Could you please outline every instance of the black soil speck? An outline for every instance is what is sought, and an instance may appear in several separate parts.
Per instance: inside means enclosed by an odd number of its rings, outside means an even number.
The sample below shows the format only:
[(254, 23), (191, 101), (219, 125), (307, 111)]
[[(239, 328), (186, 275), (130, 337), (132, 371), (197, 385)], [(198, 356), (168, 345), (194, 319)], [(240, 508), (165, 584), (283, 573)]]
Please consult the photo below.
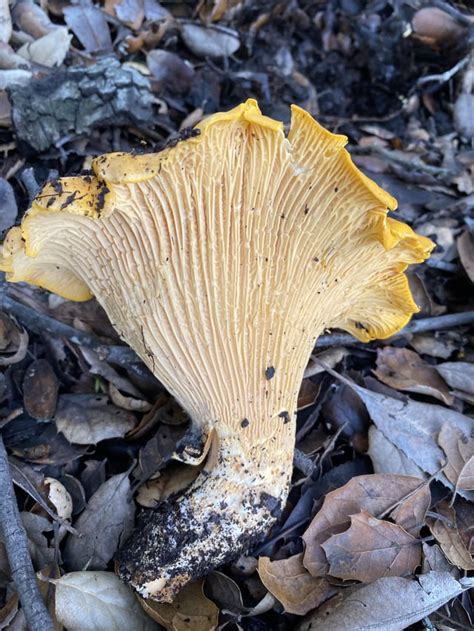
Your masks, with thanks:
[(271, 380), (274, 377), (275, 373), (275, 368), (272, 366), (270, 366), (266, 368), (265, 372), (265, 376), (267, 380)]

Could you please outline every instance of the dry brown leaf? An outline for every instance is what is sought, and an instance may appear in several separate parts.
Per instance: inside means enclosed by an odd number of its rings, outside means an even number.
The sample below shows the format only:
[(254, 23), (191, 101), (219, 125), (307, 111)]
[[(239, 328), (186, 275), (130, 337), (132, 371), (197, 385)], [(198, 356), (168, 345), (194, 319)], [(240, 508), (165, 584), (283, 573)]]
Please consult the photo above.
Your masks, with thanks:
[(151, 410), (152, 406), (149, 402), (143, 399), (138, 399), (131, 397), (124, 396), (113, 384), (114, 383), (109, 383), (109, 394), (112, 401), (117, 407), (130, 411), (147, 412)]
[(17, 593), (13, 591), (7, 599), (4, 604), (0, 609), (0, 629), (10, 629), (10, 624), (13, 620), (18, 611), (19, 599)]
[(474, 283), (474, 240), (468, 230), (465, 230), (457, 240), (458, 253), (462, 264), (470, 280)]
[[(372, 420), (377, 427), (392, 444), (424, 471), (442, 481), (450, 489), (452, 485), (446, 476), (440, 471), (445, 464), (446, 456), (437, 443), (438, 436), (443, 426), (456, 427), (465, 435), (470, 435), (472, 428), (472, 419), (460, 413), (442, 406), (423, 403), (411, 400), (400, 400), (390, 396), (365, 389), (343, 378), (345, 383), (350, 384), (360, 396), (366, 406)], [(471, 497), (469, 491), (462, 491), (462, 495), (467, 498)]]
[(350, 516), (351, 525), (345, 532), (331, 536), (322, 546), (330, 565), (329, 574), (344, 580), (357, 580), (362, 582), (369, 583), (384, 576), (404, 576), (413, 573), (421, 561), (421, 546), (415, 538), (398, 525), (384, 520), (377, 519), (366, 511)]
[(58, 27), (40, 38), (30, 43), (25, 44), (16, 52), (27, 60), (48, 67), (60, 66), (64, 61), (70, 46), (72, 38), (66, 27)]
[(410, 289), (415, 302), (418, 306), (421, 314), (428, 316), (440, 315), (446, 311), (446, 307), (437, 304), (429, 292), (424, 281), (416, 272), (412, 271), (412, 272), (407, 273)]
[(423, 553), (422, 573), (427, 573), (431, 571), (438, 571), (449, 572), (454, 578), (459, 579), (459, 570), (448, 562), (440, 547), (436, 544), (430, 545), (424, 541), (422, 545)]
[(106, 439), (122, 437), (135, 426), (135, 417), (129, 412), (119, 408), (109, 402), (108, 397), (104, 396), (84, 394), (68, 394), (59, 396), (54, 421), (59, 432), (63, 434), (69, 442), (84, 445), (93, 444)]
[(0, 312), (0, 366), (6, 366), (21, 362), (25, 357), (28, 351), (29, 337), (28, 332), (17, 327), (9, 317), (5, 314)]
[[(12, 186), (7, 180), (0, 176), (0, 207), (2, 210), (0, 214), (0, 238), (3, 238), (7, 230), (16, 220), (18, 213), (18, 206), (17, 204), (14, 190)], [(0, 43), (0, 51), (2, 47)]]
[(401, 475), (406, 475), (423, 478), (424, 474), (423, 470), (419, 467), (401, 451), (389, 440), (385, 436), (375, 425), (371, 425), (369, 429), (369, 442), (368, 455), (370, 456), (375, 473), (385, 473)]
[(243, 0), (207, 0), (199, 3), (199, 17), (204, 23), (213, 22), (217, 22), (225, 16), (226, 12), (231, 10), (232, 8), (241, 4)]
[(71, 496), (63, 484), (56, 479), (51, 477), (45, 477), (44, 482), (48, 489), (48, 499), (56, 510), (58, 516), (63, 519), (66, 520), (71, 518), (73, 508), (73, 504)]
[(145, 17), (144, 4), (144, 0), (119, 0), (114, 5), (114, 10), (117, 17), (122, 23), (134, 30), (138, 30), (140, 27)]
[(272, 561), (267, 557), (260, 557), (258, 561), (258, 571), (260, 578), (265, 586), (282, 604), (286, 612), (298, 615), (303, 615), (319, 606), (325, 601), (337, 593), (337, 589), (329, 583), (326, 579), (313, 577), (302, 564), (303, 552), (286, 559)]
[(139, 487), (136, 501), (142, 506), (148, 508), (155, 508), (159, 502), (164, 500), (172, 495), (181, 491), (190, 486), (200, 473), (202, 466), (193, 466), (176, 463), (170, 465), (164, 470), (158, 473), (159, 477), (150, 480)]
[(14, 3), (12, 10), (12, 14), (16, 26), (22, 31), (30, 35), (35, 39), (37, 39), (59, 27), (51, 21), (46, 13), (37, 3), (24, 1)]
[(430, 488), (428, 483), (424, 483), (415, 491), (394, 509), (391, 513), (391, 518), (400, 526), (410, 534), (414, 536), (418, 536), (421, 528), (425, 524), (426, 514), (430, 507), (431, 503), (431, 495)]
[(455, 510), (444, 502), (437, 505), (437, 512), (441, 517), (438, 519), (432, 517), (428, 518), (427, 523), (433, 535), (436, 539), (444, 553), (450, 562), (459, 567), (465, 570), (474, 570), (474, 561), (471, 555), (467, 549), (457, 528)]
[(186, 585), (179, 593), (171, 604), (161, 603), (150, 600), (139, 599), (141, 605), (150, 618), (163, 625), (169, 631), (212, 631), (217, 628), (219, 612), (218, 607), (203, 594), (203, 581), (194, 581)]
[(87, 568), (100, 570), (106, 568), (108, 563), (117, 550), (120, 540), (124, 541), (131, 533), (134, 521), (135, 507), (131, 497), (131, 488), (127, 472), (110, 477), (104, 484), (103, 483), (90, 499), (85, 509), (74, 524), (79, 536), (69, 534), (64, 551), (64, 558), (68, 568), (72, 570), (80, 570)]
[[(49, 520), (43, 516), (30, 512), (22, 511), (20, 515), (22, 522), (27, 534), (29, 542), (29, 549), (34, 565), (38, 567), (42, 567), (54, 563), (55, 556), (54, 543), (50, 535), (53, 530), (53, 526)], [(48, 532), (48, 537), (43, 534)]]
[(320, 390), (320, 385), (313, 382), (309, 379), (303, 379), (298, 396), (297, 410), (299, 411), (314, 404), (319, 394)]
[(56, 407), (59, 386), (59, 382), (52, 367), (46, 359), (38, 359), (31, 363), (26, 372), (23, 382), (23, 399), (25, 408), (29, 415), (39, 420), (47, 420), (53, 417)]
[(422, 41), (433, 46), (440, 46), (452, 44), (465, 35), (465, 29), (452, 17), (447, 13), (436, 7), (426, 7), (417, 11), (412, 18), (412, 22), (413, 30)]
[(447, 464), (443, 470), (446, 476), (457, 489), (474, 490), (474, 438), (467, 436), (455, 427), (451, 427), (444, 425), (437, 440), (447, 457)]
[(400, 631), (419, 621), (458, 595), (474, 586), (474, 579), (464, 578), (457, 581), (447, 572), (431, 572), (412, 579), (397, 577), (385, 577), (351, 592), (331, 609), (317, 610), (315, 614), (309, 616), (297, 627), (297, 631), (367, 631)]
[(236, 52), (240, 46), (240, 41), (238, 32), (232, 29), (219, 26), (214, 26), (206, 27), (198, 23), (187, 22), (182, 24), (181, 35), (186, 46), (197, 56), (203, 58), (209, 57), (214, 58), (226, 57)]
[(474, 522), (474, 503), (466, 501), (458, 497), (454, 505), (456, 513), (456, 524), (461, 537), (466, 547), (470, 553), (474, 555), (474, 530), (473, 526)]
[(335, 368), (349, 353), (345, 347), (334, 347), (321, 352), (316, 355), (312, 356), (310, 361), (304, 373), (304, 377), (307, 378), (324, 372), (325, 368), (319, 362), (323, 361), (325, 365), (331, 368)]
[(445, 362), (436, 366), (436, 369), (451, 388), (462, 391), (470, 395), (474, 395), (474, 363), (466, 362)]
[(9, 43), (12, 33), (12, 23), (9, 4), (9, 0), (0, 0), (0, 42)]
[(417, 393), (432, 396), (449, 405), (453, 404), (453, 397), (450, 393), (447, 385), (435, 369), (426, 362), (416, 353), (408, 349), (387, 346), (377, 350), (377, 368), (374, 372), (378, 379), (389, 386), (399, 390)]
[(420, 354), (424, 354), (443, 359), (448, 359), (456, 349), (455, 341), (448, 335), (439, 336), (438, 334), (428, 334), (419, 334), (413, 335), (410, 341), (410, 345)]
[(96, 571), (87, 572), (71, 572), (58, 579), (50, 579), (56, 586), (55, 604), (57, 620), (69, 631), (102, 631), (109, 630), (144, 631), (157, 631), (157, 625), (143, 613), (133, 592), (112, 572)]
[(67, 24), (83, 46), (87, 53), (98, 52), (111, 51), (112, 47), (112, 43), (109, 29), (103, 13), (98, 7), (92, 5), (80, 4), (66, 7), (63, 12)]
[[(303, 536), (306, 548), (303, 561), (304, 565), (313, 576), (325, 576), (328, 572), (328, 564), (322, 545), (331, 536), (342, 532), (350, 526), (350, 516), (364, 510), (373, 515), (379, 516), (395, 506), (418, 488), (422, 480), (414, 477), (379, 474), (356, 476), (342, 487), (331, 492), (325, 497), (324, 502), (320, 510), (313, 519)], [(423, 495), (419, 495), (419, 501), (424, 502)]]

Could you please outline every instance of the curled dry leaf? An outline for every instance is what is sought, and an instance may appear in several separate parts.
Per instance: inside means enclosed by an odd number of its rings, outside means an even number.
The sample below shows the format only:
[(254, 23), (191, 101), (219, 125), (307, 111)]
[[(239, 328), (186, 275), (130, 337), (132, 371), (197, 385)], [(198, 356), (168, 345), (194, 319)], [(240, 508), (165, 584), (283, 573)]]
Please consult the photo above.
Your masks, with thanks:
[(471, 395), (474, 395), (474, 363), (466, 362), (445, 362), (436, 366), (436, 369), (451, 388), (465, 392)]
[(447, 463), (443, 471), (452, 484), (458, 489), (470, 490), (474, 490), (474, 438), (467, 436), (458, 429), (449, 427), (444, 425), (440, 433), (438, 439), (438, 443), (445, 453), (447, 457)]
[(212, 631), (217, 628), (219, 612), (218, 607), (203, 594), (203, 581), (196, 581), (187, 584), (178, 594), (172, 603), (167, 604), (139, 598), (140, 603), (147, 614), (157, 622), (165, 626), (168, 631)]
[(346, 580), (356, 580), (366, 583), (370, 583), (384, 576), (405, 576), (414, 572), (421, 560), (421, 546), (414, 537), (398, 525), (384, 520), (377, 519), (366, 511), (350, 516), (351, 525), (345, 532), (331, 536), (322, 546), (330, 566), (329, 571), (330, 575)]
[[(458, 253), (462, 264), (470, 280), (474, 283), (474, 239), (468, 230), (465, 230), (457, 240)], [(472, 104), (471, 106), (471, 115), (472, 113)]]
[(29, 415), (39, 420), (48, 420), (52, 418), (56, 408), (59, 383), (54, 371), (48, 361), (44, 359), (39, 359), (32, 362), (25, 373), (23, 384), (23, 399), (25, 408)]
[(192, 65), (174, 53), (165, 50), (157, 49), (150, 51), (147, 55), (147, 65), (158, 85), (159, 89), (168, 89), (175, 93), (183, 94), (189, 90), (195, 73)]
[(48, 499), (54, 507), (59, 517), (66, 520), (71, 518), (73, 508), (73, 504), (71, 496), (63, 484), (54, 478), (47, 477), (44, 479), (44, 483), (48, 488)]
[(135, 417), (129, 412), (119, 408), (109, 402), (108, 397), (88, 394), (68, 394), (59, 396), (54, 421), (59, 432), (62, 432), (69, 442), (85, 445), (93, 444), (106, 439), (122, 437), (135, 426)]
[(444, 502), (437, 505), (437, 513), (441, 516), (438, 518), (430, 517), (427, 521), (429, 527), (434, 537), (435, 537), (448, 560), (456, 566), (466, 570), (474, 570), (474, 561), (461, 536), (457, 527), (455, 510)]
[(131, 491), (128, 472), (110, 477), (104, 484), (103, 483), (90, 499), (86, 508), (74, 524), (79, 536), (69, 535), (65, 546), (64, 557), (67, 567), (72, 570), (87, 568), (94, 569), (101, 569), (105, 568), (119, 546), (121, 540), (125, 540), (129, 535), (133, 527), (135, 510), (134, 504), (131, 498)]
[(95, 6), (83, 3), (78, 5), (65, 7), (63, 11), (66, 23), (88, 53), (109, 51), (113, 48), (109, 29), (103, 13), (100, 9)]
[(27, 60), (47, 67), (61, 66), (69, 50), (72, 37), (69, 33), (67, 27), (58, 27), (33, 42), (24, 44), (17, 53)]
[(314, 404), (320, 392), (321, 384), (314, 383), (308, 378), (302, 380), (298, 396), (297, 406), (297, 410), (299, 411), (308, 407)]
[(258, 561), (258, 573), (264, 585), (282, 604), (286, 612), (298, 615), (303, 615), (319, 606), (324, 602), (337, 593), (337, 589), (325, 579), (312, 576), (303, 565), (303, 552), (286, 559), (272, 561), (267, 557), (260, 557)]
[(415, 352), (405, 348), (399, 348), (387, 346), (377, 350), (377, 368), (374, 372), (378, 379), (394, 389), (428, 395), (436, 398), (448, 405), (453, 404), (453, 397), (450, 393), (447, 385), (435, 369), (426, 362)]
[[(326, 576), (329, 568), (325, 553), (322, 546), (331, 536), (342, 532), (350, 526), (350, 516), (359, 513), (362, 509), (375, 516), (379, 516), (390, 509), (394, 509), (400, 503), (418, 489), (422, 480), (414, 477), (377, 474), (356, 476), (342, 487), (331, 492), (325, 497), (323, 505), (310, 524), (303, 537), (306, 548), (303, 561), (304, 565), (313, 576)], [(421, 494), (418, 499), (424, 506), (425, 498)]]
[[(224, 609), (238, 615), (250, 611), (244, 605), (240, 588), (235, 581), (225, 574), (218, 571), (212, 571), (205, 579), (205, 592), (215, 604), (219, 606), (221, 610)], [(251, 574), (255, 572), (257, 567), (257, 562), (254, 558), (255, 563)]]
[(326, 397), (322, 406), (322, 413), (326, 422), (329, 423), (333, 431), (340, 430), (343, 436), (347, 436), (356, 450), (365, 453), (367, 450), (367, 433), (370, 422), (369, 416), (365, 407), (361, 400), (353, 390), (344, 384), (338, 384)]
[(298, 631), (307, 631), (320, 629), (326, 631), (364, 631), (368, 629), (372, 631), (399, 631), (424, 618), (458, 595), (474, 586), (474, 579), (468, 578), (456, 580), (448, 572), (431, 572), (412, 579), (397, 577), (385, 577), (351, 592), (331, 609), (329, 608), (318, 610), (316, 614), (308, 617), (297, 627)]
[[(8, 227), (12, 225), (15, 221), (18, 213), (18, 208), (13, 188), (9, 182), (0, 176), (0, 206), (1, 210), (0, 217), (0, 238), (3, 236)], [(0, 23), (1, 21), (1, 8), (0, 10)]]
[(36, 40), (59, 27), (49, 19), (46, 12), (37, 4), (32, 1), (22, 1), (20, 2), (15, 2), (12, 11), (15, 25), (22, 31), (30, 35)]
[(325, 369), (319, 362), (323, 361), (326, 366), (334, 368), (349, 354), (346, 348), (342, 347), (334, 347), (319, 353), (315, 356), (312, 357), (304, 373), (304, 378), (308, 378), (323, 372)]
[(113, 572), (89, 571), (87, 572), (72, 572), (52, 581), (56, 585), (55, 604), (55, 612), (57, 620), (69, 631), (103, 631), (107, 629), (134, 631), (151, 631), (157, 630), (157, 625), (145, 615), (133, 593)]
[(204, 58), (208, 57), (215, 58), (226, 57), (231, 55), (239, 49), (240, 45), (240, 40), (237, 32), (231, 29), (216, 25), (208, 27), (195, 23), (189, 22), (182, 24), (181, 33), (184, 43), (196, 56)]
[(157, 478), (149, 480), (141, 486), (139, 488), (136, 500), (142, 507), (152, 508), (156, 507), (158, 503), (183, 490), (190, 486), (200, 473), (202, 466), (190, 466), (177, 463), (171, 465), (163, 471), (158, 473)]
[(7, 315), (0, 312), (0, 366), (6, 366), (21, 362), (26, 356), (28, 350), (29, 336), (26, 330), (18, 328)]
[(425, 43), (434, 46), (447, 46), (456, 42), (466, 34), (465, 30), (456, 20), (443, 10), (435, 7), (426, 7), (417, 11), (414, 15), (412, 21), (412, 27), (417, 36)]
[(12, 34), (12, 23), (9, 4), (9, 0), (0, 0), (0, 42), (8, 43)]
[(109, 394), (112, 401), (116, 406), (125, 410), (131, 411), (146, 412), (150, 411), (152, 407), (148, 401), (142, 399), (138, 399), (131, 397), (124, 396), (112, 383), (109, 383)]

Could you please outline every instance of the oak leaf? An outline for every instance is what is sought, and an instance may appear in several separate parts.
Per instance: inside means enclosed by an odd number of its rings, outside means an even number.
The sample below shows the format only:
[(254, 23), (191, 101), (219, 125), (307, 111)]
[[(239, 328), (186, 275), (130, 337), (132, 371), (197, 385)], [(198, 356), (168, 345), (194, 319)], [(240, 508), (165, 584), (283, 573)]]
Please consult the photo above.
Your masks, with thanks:
[(413, 573), (421, 560), (421, 546), (415, 538), (398, 525), (384, 520), (377, 519), (366, 511), (362, 511), (355, 515), (351, 515), (351, 526), (344, 532), (330, 537), (322, 546), (330, 566), (329, 575), (346, 580), (357, 580), (365, 583), (369, 583), (384, 576), (403, 576)]

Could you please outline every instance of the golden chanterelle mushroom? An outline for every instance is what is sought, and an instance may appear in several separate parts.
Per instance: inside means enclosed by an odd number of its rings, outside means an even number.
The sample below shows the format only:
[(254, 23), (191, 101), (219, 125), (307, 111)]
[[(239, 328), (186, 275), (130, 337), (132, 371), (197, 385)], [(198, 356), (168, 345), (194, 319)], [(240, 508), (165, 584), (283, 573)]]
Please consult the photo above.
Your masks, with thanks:
[(12, 228), (5, 241), (1, 265), (10, 281), (28, 281), (75, 301), (96, 297), (121, 335), (185, 409), (204, 436), (213, 435), (213, 460), (183, 496), (152, 511), (121, 552), (118, 573), (143, 596), (169, 602), (184, 583), (231, 559), (261, 540), (281, 513), (289, 490), (295, 435), (295, 409), (302, 376), (317, 338), (328, 327), (344, 329), (363, 341), (390, 336), (406, 324), (416, 309), (404, 272), (408, 265), (427, 259), (433, 243), (387, 215), (397, 202), (355, 167), (344, 147), (347, 138), (327, 132), (300, 108), (293, 105), (291, 127), (286, 137), (283, 124), (262, 115), (255, 101), (249, 100), (228, 112), (211, 116), (196, 127), (201, 133), (159, 153), (146, 155), (108, 154), (93, 160), (93, 175), (64, 178), (45, 186), (18, 228)]

